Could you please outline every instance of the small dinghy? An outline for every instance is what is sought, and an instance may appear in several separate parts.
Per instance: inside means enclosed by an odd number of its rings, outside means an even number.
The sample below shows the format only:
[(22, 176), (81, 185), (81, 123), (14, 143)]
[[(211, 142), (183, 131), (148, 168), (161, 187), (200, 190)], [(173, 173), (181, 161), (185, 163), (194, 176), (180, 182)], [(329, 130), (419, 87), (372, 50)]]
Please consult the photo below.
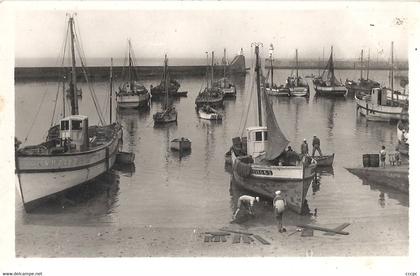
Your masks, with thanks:
[(317, 167), (321, 167), (332, 166), (334, 159), (334, 155), (335, 155), (334, 153), (330, 155), (316, 156), (311, 157), (317, 161)]
[(206, 106), (201, 107), (198, 112), (200, 118), (208, 120), (222, 120), (222, 114), (221, 114), (216, 110), (210, 106), (208, 105), (204, 105)]
[(182, 151), (187, 151), (191, 150), (191, 140), (187, 139), (189, 138), (182, 137), (180, 138), (176, 138), (171, 141), (171, 146), (170, 144), (171, 150)]

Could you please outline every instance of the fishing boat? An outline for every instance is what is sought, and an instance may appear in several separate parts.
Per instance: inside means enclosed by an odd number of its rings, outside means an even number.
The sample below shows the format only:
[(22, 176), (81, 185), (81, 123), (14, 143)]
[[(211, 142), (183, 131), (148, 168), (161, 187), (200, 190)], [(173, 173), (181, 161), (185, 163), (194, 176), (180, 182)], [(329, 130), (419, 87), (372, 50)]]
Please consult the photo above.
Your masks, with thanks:
[(172, 140), (170, 146), (171, 150), (180, 151), (186, 151), (191, 150), (191, 140), (187, 138), (182, 137), (180, 138), (176, 138)]
[[(401, 119), (408, 120), (408, 100), (404, 102), (397, 101), (394, 96), (393, 73), (393, 41), (391, 47), (391, 54), (390, 85), (390, 89), (385, 87), (383, 88), (373, 88), (369, 94), (362, 97), (355, 97), (356, 102), (357, 106), (356, 108), (361, 115), (365, 116), (367, 120), (376, 121), (397, 121)], [(391, 99), (387, 98), (390, 91), (391, 93)]]
[(317, 162), (317, 167), (321, 167), (332, 166), (333, 164), (335, 154), (334, 153), (330, 155), (315, 156), (311, 157), (314, 158)]
[(369, 79), (370, 52), (369, 50), (368, 56), (366, 74), (366, 78), (367, 79), (363, 78), (363, 69), (364, 65), (363, 54), (363, 49), (361, 50), (360, 65), (360, 79), (357, 81), (349, 80), (347, 79), (345, 83), (346, 88), (347, 88), (349, 93), (351, 93), (357, 97), (360, 98), (370, 93), (370, 91), (374, 88), (378, 88), (380, 87), (380, 83), (376, 81)]
[[(210, 81), (209, 78), (208, 62), (207, 60), (206, 81), (206, 88), (202, 91), (200, 91), (196, 98), (195, 102), (197, 110), (198, 109), (204, 105), (208, 105), (214, 108), (223, 106), (224, 93), (223, 93), (222, 89), (214, 85), (214, 52), (212, 52), (211, 62)], [(210, 87), (209, 84), (209, 80), (210, 82)], [(207, 59), (208, 61), (208, 56)]]
[(136, 73), (133, 57), (134, 53), (132, 47), (130, 39), (128, 42), (128, 68), (127, 72), (129, 77), (126, 77), (123, 73), (123, 79), (127, 79), (119, 87), (119, 89), (116, 94), (117, 102), (117, 106), (120, 108), (138, 108), (145, 107), (149, 106), (150, 98), (150, 94), (144, 86), (135, 80), (138, 79), (137, 71)]
[(221, 113), (220, 113), (209, 105), (205, 105), (201, 107), (200, 107), (198, 111), (200, 119), (211, 120), (222, 120), (223, 117)]
[[(180, 83), (176, 80), (171, 77), (169, 80), (168, 87), (168, 92), (171, 97), (184, 97), (188, 96), (186, 91), (178, 92), (178, 91), (180, 87)], [(165, 88), (165, 64), (164, 67), (161, 83), (154, 87), (152, 85), (150, 88), (152, 98), (156, 98), (163, 97), (166, 95)], [(167, 67), (166, 71), (169, 72), (169, 68)]]
[(220, 88), (223, 92), (224, 96), (224, 98), (235, 97), (236, 97), (236, 86), (230, 82), (226, 75), (227, 67), (228, 64), (226, 54), (226, 49), (224, 49), (223, 66), (223, 78), (222, 78), (216, 82), (216, 86)]
[(289, 88), (284, 85), (278, 85), (274, 83), (274, 76), (273, 57), (274, 49), (273, 44), (270, 44), (269, 53), (270, 65), (269, 76), (270, 77), (266, 78), (270, 82), (266, 82), (264, 87), (267, 94), (273, 96), (290, 96), (290, 92)]
[(177, 121), (177, 112), (174, 106), (171, 105), (169, 99), (169, 77), (167, 61), (168, 62), (167, 56), (165, 53), (164, 66), (164, 73), (165, 95), (165, 100), (163, 106), (163, 110), (154, 114), (153, 118), (155, 125), (159, 124), (163, 124)]
[[(65, 41), (70, 42), (71, 60), (71, 78), (69, 78), (69, 89), (72, 93), (70, 101), (71, 113), (66, 117), (66, 107), (65, 86), (63, 82), (63, 108), (61, 118), (57, 124), (52, 123), (49, 129), (46, 141), (37, 145), (26, 146), (21, 148), (16, 147), (15, 160), (16, 172), (18, 179), (18, 187), (25, 210), (29, 211), (35, 204), (41, 200), (89, 181), (111, 169), (114, 164), (122, 136), (122, 129), (119, 123), (112, 123), (112, 68), (111, 72), (111, 81), (109, 97), (110, 111), (110, 124), (106, 125), (101, 109), (96, 110), (100, 120), (100, 125), (89, 126), (89, 117), (79, 114), (79, 107), (77, 93), (76, 59), (75, 44), (81, 45), (79, 37), (75, 32), (75, 23), (73, 15), (69, 17)], [(87, 82), (88, 80), (84, 62), (79, 52), (83, 74)], [(98, 104), (93, 90), (89, 90), (97, 108)], [(63, 57), (63, 69), (65, 58)]]
[[(273, 198), (277, 190), (281, 191), (285, 194), (285, 198), (289, 208), (298, 213), (302, 213), (304, 209), (306, 195), (309, 187), (315, 175), (316, 161), (308, 156), (304, 156), (301, 160), (296, 152), (284, 151), (289, 142), (279, 127), (274, 113), (272, 107), (272, 103), (265, 90), (260, 87), (260, 81), (261, 69), (259, 55), (259, 48), (260, 44), (254, 44), (256, 60), (255, 65), (255, 81), (256, 81), (258, 125), (246, 127), (246, 137), (241, 138), (237, 137), (233, 139), (234, 144), (231, 149), (234, 182), (243, 188), (249, 190), (266, 198)], [(263, 126), (263, 112), (264, 111), (265, 123)]]
[(296, 76), (292, 76), (288, 77), (287, 81), (287, 85), (289, 89), (290, 96), (299, 97), (309, 97), (310, 95), (309, 85), (308, 84), (305, 80), (305, 79), (300, 76), (299, 75), (298, 51), (296, 48), (296, 69), (295, 67), (296, 72)]
[(330, 57), (326, 66), (321, 76), (313, 80), (314, 88), (316, 92), (316, 95), (327, 96), (346, 96), (347, 92), (347, 88), (338, 80), (336, 78), (334, 73), (333, 52), (333, 48), (331, 45), (331, 50)]

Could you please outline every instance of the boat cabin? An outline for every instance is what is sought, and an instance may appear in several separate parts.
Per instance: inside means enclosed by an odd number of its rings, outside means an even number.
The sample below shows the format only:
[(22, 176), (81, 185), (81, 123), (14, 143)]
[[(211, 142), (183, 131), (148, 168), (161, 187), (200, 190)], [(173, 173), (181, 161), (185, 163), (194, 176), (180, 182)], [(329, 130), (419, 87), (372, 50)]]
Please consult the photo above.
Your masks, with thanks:
[(64, 144), (73, 150), (81, 151), (86, 150), (89, 146), (88, 123), (88, 117), (81, 115), (72, 115), (67, 117), (60, 120), (60, 138), (64, 147)]
[(385, 106), (387, 105), (387, 93), (386, 89), (377, 88), (373, 88), (371, 92), (371, 100), (372, 104), (375, 104)]
[(250, 155), (254, 158), (261, 155), (266, 152), (265, 151), (266, 145), (268, 138), (268, 136), (267, 127), (248, 127), (247, 129), (246, 127), (247, 135), (247, 151), (248, 155)]

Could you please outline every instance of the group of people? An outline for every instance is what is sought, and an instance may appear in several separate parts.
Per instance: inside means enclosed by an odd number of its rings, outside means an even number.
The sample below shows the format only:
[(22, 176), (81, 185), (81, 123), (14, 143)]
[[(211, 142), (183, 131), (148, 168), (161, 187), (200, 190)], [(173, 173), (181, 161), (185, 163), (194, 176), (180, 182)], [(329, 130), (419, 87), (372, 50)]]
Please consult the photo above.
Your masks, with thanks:
[[(285, 211), (286, 205), (285, 194), (280, 191), (276, 191), (273, 201), (274, 215), (277, 222), (278, 229), (279, 233), (286, 232), (286, 230), (283, 226), (282, 220), (284, 209)], [(233, 220), (235, 220), (238, 214), (242, 208), (246, 210), (251, 216), (256, 215), (253, 208), (256, 203), (260, 202), (260, 198), (247, 195), (243, 195), (238, 198), (237, 208), (233, 215)]]
[[(313, 136), (312, 145), (313, 149), (312, 150), (312, 156), (314, 156), (316, 151), (317, 151), (320, 156), (322, 156), (322, 152), (320, 146), (320, 139), (315, 135)], [(301, 145), (301, 154), (304, 156), (309, 154), (309, 146), (305, 138), (303, 141)]]

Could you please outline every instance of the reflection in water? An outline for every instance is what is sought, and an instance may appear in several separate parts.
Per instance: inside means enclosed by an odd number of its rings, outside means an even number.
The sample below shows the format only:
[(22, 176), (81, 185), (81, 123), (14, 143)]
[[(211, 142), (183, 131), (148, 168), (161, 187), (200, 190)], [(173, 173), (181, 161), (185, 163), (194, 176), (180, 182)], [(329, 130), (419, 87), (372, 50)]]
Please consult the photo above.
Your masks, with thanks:
[(50, 198), (46, 200), (30, 213), (30, 216), (23, 216), (23, 224), (66, 225), (72, 225), (87, 224), (91, 223), (95, 224), (99, 222), (106, 223), (112, 223), (112, 216), (118, 206), (119, 186), (119, 175), (111, 171), (100, 176), (93, 181), (74, 187), (66, 192)]
[(381, 207), (385, 207), (385, 195), (387, 195), (387, 198), (397, 200), (399, 204), (403, 205), (401, 206), (409, 207), (409, 195), (401, 192), (397, 190), (390, 187), (385, 186), (369, 182), (365, 180), (362, 180), (362, 184), (365, 185), (369, 185), (371, 190), (375, 191), (379, 191), (379, 202)]

